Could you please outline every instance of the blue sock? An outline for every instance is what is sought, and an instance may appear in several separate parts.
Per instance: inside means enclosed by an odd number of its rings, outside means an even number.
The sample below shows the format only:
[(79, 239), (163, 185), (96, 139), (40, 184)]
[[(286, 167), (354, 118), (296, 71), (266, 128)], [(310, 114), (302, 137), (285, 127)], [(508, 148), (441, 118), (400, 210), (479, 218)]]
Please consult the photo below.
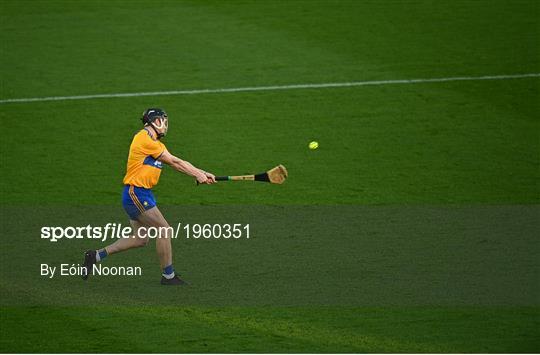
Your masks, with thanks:
[(108, 254), (106, 250), (107, 249), (97, 250), (96, 260), (99, 261), (103, 260)]
[(172, 264), (167, 266), (163, 269), (163, 276), (168, 279), (172, 279), (175, 275), (174, 269)]

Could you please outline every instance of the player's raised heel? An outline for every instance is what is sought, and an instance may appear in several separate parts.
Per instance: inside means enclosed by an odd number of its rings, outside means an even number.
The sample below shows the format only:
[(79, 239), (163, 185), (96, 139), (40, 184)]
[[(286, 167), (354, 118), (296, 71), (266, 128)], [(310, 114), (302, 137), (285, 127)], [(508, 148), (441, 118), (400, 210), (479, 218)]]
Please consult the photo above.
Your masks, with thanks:
[(162, 275), (161, 281), (161, 285), (174, 285), (179, 286), (184, 285), (188, 285), (188, 283), (179, 278), (176, 274), (173, 278), (169, 279), (168, 279), (163, 276)]
[(96, 263), (97, 262), (96, 257), (96, 251), (94, 250), (89, 250), (85, 252), (85, 254), (84, 263), (82, 277), (83, 280), (87, 280), (89, 275), (92, 274), (93, 267)]

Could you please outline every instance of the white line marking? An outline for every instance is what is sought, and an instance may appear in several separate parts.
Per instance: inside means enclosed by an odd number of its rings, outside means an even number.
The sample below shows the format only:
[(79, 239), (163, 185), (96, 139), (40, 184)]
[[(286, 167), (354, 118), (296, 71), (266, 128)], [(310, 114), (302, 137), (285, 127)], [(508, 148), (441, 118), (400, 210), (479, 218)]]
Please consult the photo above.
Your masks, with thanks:
[(495, 75), (471, 77), (472, 76), (423, 79), (382, 80), (333, 83), (303, 84), (247, 87), (231, 88), (207, 89), (183, 90), (149, 92), (100, 94), (71, 96), (39, 97), (35, 98), (24, 98), (4, 99), (0, 100), (0, 104), (52, 101), (79, 100), (105, 98), (134, 97), (147, 96), (182, 95), (190, 95), (220, 93), (250, 92), (261, 91), (268, 91), (300, 89), (338, 88), (343, 87), (372, 86), (399, 84), (433, 83), (440, 82), (465, 81), (498, 80), (529, 78), (540, 77), (540, 73), (528, 73), (526, 74), (502, 75)]

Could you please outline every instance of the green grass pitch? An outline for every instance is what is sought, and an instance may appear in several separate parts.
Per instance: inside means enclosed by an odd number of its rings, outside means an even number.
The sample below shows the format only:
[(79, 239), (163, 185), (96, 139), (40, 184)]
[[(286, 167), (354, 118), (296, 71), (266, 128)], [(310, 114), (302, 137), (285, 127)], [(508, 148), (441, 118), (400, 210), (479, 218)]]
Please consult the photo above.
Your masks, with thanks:
[[(0, 175), (0, 352), (540, 352), (540, 241), (540, 162), (539, 77), (519, 79), (403, 84), (335, 88), (115, 98), (1, 104)], [(533, 1), (5, 1), (0, 1), (0, 99), (361, 81), (540, 73), (540, 4)], [(165, 167), (155, 193), (170, 223), (186, 218), (226, 222), (235, 216), (253, 224), (254, 239), (233, 241), (174, 240), (175, 267), (192, 283), (188, 289), (159, 288), (159, 269), (154, 245), (110, 257), (108, 265), (143, 265), (145, 274), (137, 278), (94, 278), (84, 284), (77, 276), (48, 279), (39, 275), (39, 263), (78, 263), (84, 250), (103, 246), (97, 241), (77, 240), (52, 243), (39, 239), (39, 226), (127, 221), (121, 206), (121, 185), (130, 139), (140, 126), (139, 115), (149, 106), (164, 107), (170, 115), (170, 131), (164, 142), (172, 152), (219, 175), (261, 171), (282, 162), (291, 174), (285, 185), (233, 183), (196, 187), (192, 180)], [(321, 145), (315, 152), (306, 147), (313, 139)]]

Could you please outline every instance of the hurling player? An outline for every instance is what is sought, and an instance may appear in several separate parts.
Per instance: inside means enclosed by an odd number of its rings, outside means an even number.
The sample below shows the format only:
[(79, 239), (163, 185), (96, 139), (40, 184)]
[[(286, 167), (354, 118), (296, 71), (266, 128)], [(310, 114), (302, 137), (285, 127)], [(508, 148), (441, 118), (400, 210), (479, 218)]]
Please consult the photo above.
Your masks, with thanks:
[(92, 272), (94, 265), (109, 255), (133, 248), (145, 246), (148, 242), (148, 237), (140, 237), (146, 233), (139, 233), (139, 229), (149, 227), (155, 227), (160, 231), (168, 231), (156, 239), (156, 247), (162, 270), (161, 285), (182, 285), (186, 283), (175, 273), (172, 260), (172, 249), (171, 245), (172, 229), (159, 227), (170, 227), (158, 208), (151, 189), (158, 183), (162, 168), (162, 163), (169, 165), (174, 169), (178, 171), (194, 177), (201, 184), (212, 184), (216, 182), (214, 175), (197, 168), (190, 163), (171, 154), (160, 140), (166, 135), (168, 128), (168, 116), (164, 110), (157, 108), (149, 108), (143, 114), (142, 120), (144, 127), (134, 137), (130, 146), (126, 173), (123, 180), (124, 186), (122, 199), (124, 208), (129, 217), (133, 233), (129, 239), (120, 239), (102, 249), (85, 251), (84, 267), (86, 271), (83, 275), (83, 279), (87, 279)]

